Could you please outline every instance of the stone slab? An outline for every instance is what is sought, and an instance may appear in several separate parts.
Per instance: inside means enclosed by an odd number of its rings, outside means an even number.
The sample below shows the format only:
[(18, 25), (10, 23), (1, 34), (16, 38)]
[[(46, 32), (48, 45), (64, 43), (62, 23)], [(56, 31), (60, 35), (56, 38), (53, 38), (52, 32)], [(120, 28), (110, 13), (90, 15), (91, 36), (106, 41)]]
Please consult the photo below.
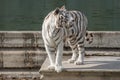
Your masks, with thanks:
[[(82, 65), (75, 65), (71, 63), (68, 63), (67, 61), (68, 57), (66, 56), (65, 56), (62, 63), (63, 63), (63, 69), (64, 67), (63, 71), (86, 71), (84, 70), (89, 71), (116, 71), (114, 72), (120, 71), (120, 57), (106, 56), (86, 56), (85, 59), (85, 63)], [(41, 68), (42, 71), (48, 71), (47, 68), (48, 64), (49, 66), (49, 62), (48, 58), (47, 58)]]
[(63, 67), (64, 67), (62, 72), (58, 73), (54, 71), (49, 71), (47, 68), (48, 64), (49, 66), (49, 62), (48, 57), (45, 61), (40, 70), (40, 75), (41, 73), (44, 77), (43, 80), (49, 80), (47, 79), (52, 80), (119, 80), (120, 78), (120, 57), (106, 56), (89, 56), (85, 57), (85, 64), (83, 65), (77, 65), (77, 66), (73, 64), (71, 64), (65, 61), (69, 58), (65, 56), (63, 62)]

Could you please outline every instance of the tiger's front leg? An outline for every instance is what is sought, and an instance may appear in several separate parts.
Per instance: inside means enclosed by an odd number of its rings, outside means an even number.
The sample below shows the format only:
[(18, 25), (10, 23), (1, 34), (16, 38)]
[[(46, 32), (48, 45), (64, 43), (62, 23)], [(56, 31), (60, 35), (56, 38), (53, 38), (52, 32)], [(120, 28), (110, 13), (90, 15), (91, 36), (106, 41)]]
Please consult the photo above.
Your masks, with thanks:
[(55, 62), (55, 53), (54, 48), (50, 47), (49, 48), (46, 44), (45, 47), (50, 63), (49, 67), (48, 65), (48, 70), (50, 70), (54, 71), (55, 69), (54, 60)]
[(58, 73), (62, 71), (62, 62), (63, 50), (63, 41), (61, 41), (58, 45), (57, 49), (56, 60), (55, 65), (55, 69)]

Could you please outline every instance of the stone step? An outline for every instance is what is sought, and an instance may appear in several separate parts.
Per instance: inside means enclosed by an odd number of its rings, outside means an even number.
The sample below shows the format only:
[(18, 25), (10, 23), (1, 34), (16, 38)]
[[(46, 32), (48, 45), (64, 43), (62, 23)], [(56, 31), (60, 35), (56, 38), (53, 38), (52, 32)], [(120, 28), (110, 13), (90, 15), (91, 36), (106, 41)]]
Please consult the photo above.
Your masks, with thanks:
[(47, 68), (48, 64), (49, 66), (49, 62), (48, 57), (45, 61), (40, 70), (40, 74), (44, 76), (43, 79), (44, 80), (120, 80), (120, 57), (108, 56), (86, 56), (85, 59), (85, 64), (83, 65), (77, 65), (71, 64), (66, 61), (69, 57), (65, 56), (64, 56), (63, 61), (63, 71), (59, 73), (58, 73), (54, 71), (49, 71)]
[(29, 50), (0, 50), (0, 68), (4, 68), (2, 69), (7, 68), (40, 68), (46, 57), (46, 54), (38, 50), (39, 51), (35, 50), (31, 50), (27, 49)]
[[(0, 50), (0, 68), (40, 68), (46, 57), (47, 56), (46, 51), (43, 51), (39, 49), (38, 50), (34, 50), (30, 49), (24, 50), (20, 49), (22, 50), (18, 49), (18, 50), (16, 49), (12, 49), (14, 50)], [(112, 51), (108, 50), (100, 50), (90, 49), (92, 50), (87, 50), (86, 53), (87, 56), (120, 56), (120, 50), (110, 50)], [(67, 55), (71, 55), (72, 52), (69, 50), (68, 51), (64, 51), (64, 55), (69, 56)]]
[(32, 70), (26, 71), (18, 71), (11, 70), (7, 71), (0, 71), (0, 80), (40, 80), (40, 75), (38, 71), (30, 71)]

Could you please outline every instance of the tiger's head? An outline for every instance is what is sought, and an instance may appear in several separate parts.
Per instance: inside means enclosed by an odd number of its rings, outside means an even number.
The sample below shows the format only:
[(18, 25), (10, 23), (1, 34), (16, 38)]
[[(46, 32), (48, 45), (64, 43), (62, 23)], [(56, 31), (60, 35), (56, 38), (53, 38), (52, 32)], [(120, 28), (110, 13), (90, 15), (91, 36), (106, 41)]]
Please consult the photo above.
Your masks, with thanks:
[(56, 23), (55, 21), (56, 25), (56, 28), (61, 28), (65, 27), (68, 21), (68, 14), (67, 16), (68, 11), (66, 10), (65, 6), (60, 7), (62, 8), (56, 8), (53, 12), (54, 17), (55, 15), (56, 21), (55, 19)]

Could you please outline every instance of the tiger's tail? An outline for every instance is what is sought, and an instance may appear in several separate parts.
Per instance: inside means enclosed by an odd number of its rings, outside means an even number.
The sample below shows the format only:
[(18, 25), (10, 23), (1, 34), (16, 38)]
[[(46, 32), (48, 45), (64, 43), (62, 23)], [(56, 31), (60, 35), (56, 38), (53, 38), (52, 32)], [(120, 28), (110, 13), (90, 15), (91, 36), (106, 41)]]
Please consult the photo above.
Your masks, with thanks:
[(88, 33), (88, 32), (87, 30), (85, 38), (88, 43), (91, 44), (93, 41), (93, 34), (92, 33)]

